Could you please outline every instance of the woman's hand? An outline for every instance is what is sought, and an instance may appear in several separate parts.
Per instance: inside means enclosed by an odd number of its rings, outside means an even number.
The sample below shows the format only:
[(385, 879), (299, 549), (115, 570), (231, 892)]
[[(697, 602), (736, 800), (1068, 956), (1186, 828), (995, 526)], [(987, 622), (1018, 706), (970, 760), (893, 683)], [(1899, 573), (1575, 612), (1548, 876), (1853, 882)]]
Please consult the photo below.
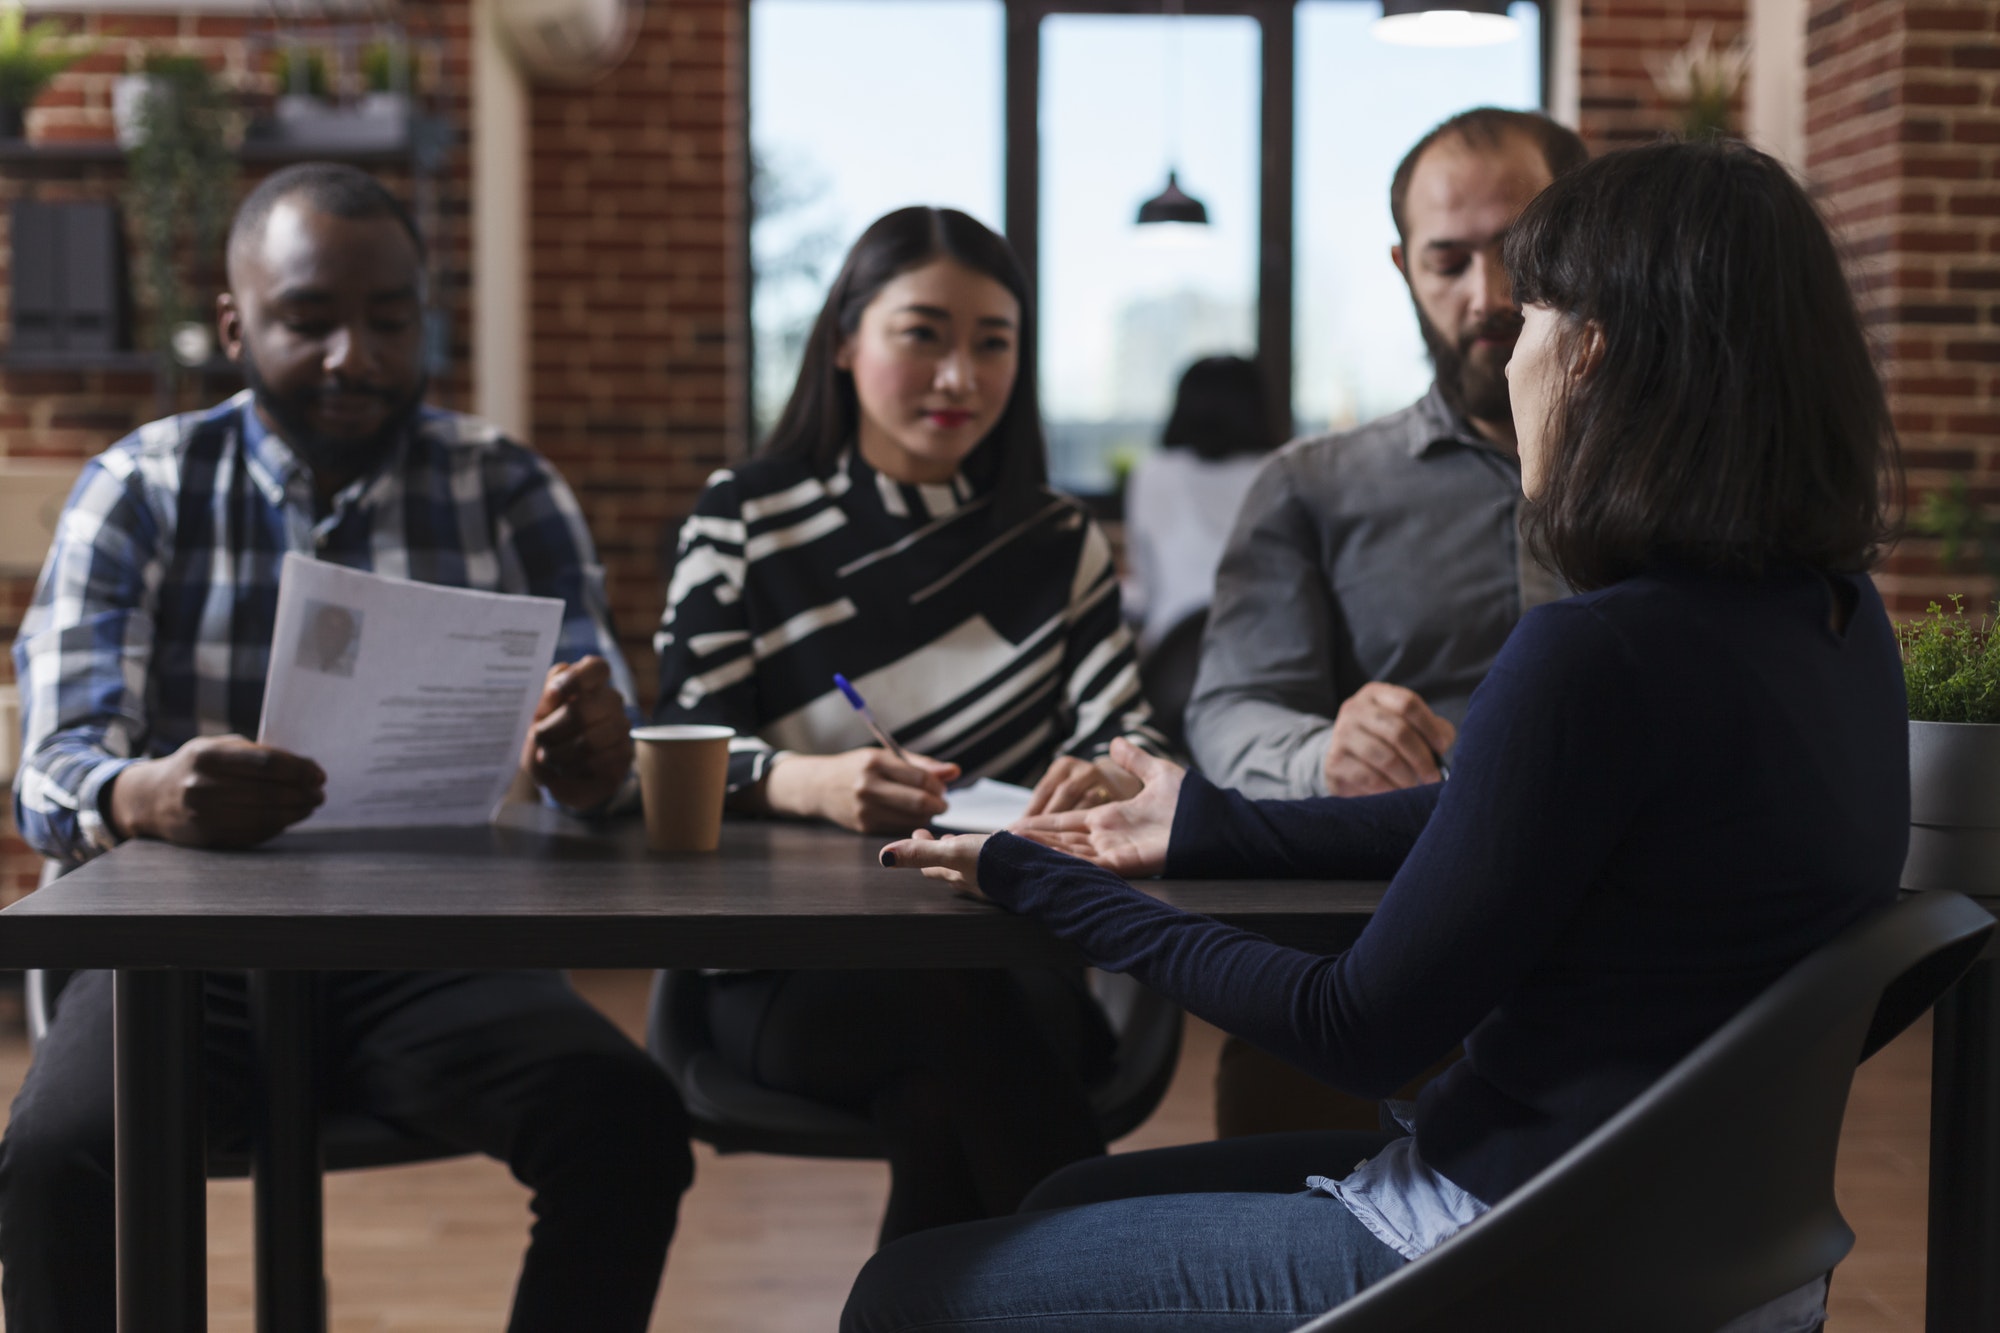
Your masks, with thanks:
[(1164, 870), (1174, 815), (1186, 770), (1149, 754), (1121, 738), (1113, 742), (1110, 758), (1140, 786), (1136, 796), (1090, 809), (1025, 818), (1009, 828), (1010, 832), (1096, 864), (1128, 878), (1154, 877)]
[(945, 785), (959, 777), (959, 766), (912, 754), (908, 763), (883, 749), (868, 747), (828, 756), (790, 755), (772, 766), (767, 777), (765, 796), (772, 813), (825, 820), (858, 832), (901, 833), (922, 825), (946, 809)]
[(1129, 798), (1139, 793), (1140, 783), (1135, 776), (1108, 756), (1093, 762), (1062, 754), (1053, 761), (1035, 788), (1025, 817), (1085, 809)]
[(977, 882), (977, 871), (980, 854), (989, 834), (957, 834), (940, 839), (926, 830), (918, 830), (908, 839), (889, 844), (881, 851), (881, 861), (887, 867), (920, 869), (925, 876), (942, 881), (968, 896), (984, 898)]

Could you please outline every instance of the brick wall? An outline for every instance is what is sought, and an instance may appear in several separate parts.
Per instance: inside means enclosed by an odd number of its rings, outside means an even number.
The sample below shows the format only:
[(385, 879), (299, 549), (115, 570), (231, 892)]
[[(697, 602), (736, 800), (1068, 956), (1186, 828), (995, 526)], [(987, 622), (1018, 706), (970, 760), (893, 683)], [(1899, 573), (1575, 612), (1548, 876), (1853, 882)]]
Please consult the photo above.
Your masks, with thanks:
[(532, 437), (579, 493), (607, 568), (613, 612), (646, 702), (655, 688), (649, 636), (663, 608), (662, 543), (670, 539), (709, 472), (735, 455), (745, 437), (745, 166), (742, 81), (745, 11), (739, 0), (680, 0), (650, 7), (636, 48), (624, 65), (601, 83), (580, 93), (536, 89), (532, 104)]
[[(250, 34), (270, 21), (218, 16), (88, 14), (53, 16), (94, 51), (62, 76), (42, 97), (27, 118), (31, 144), (110, 142), (115, 137), (110, 96), (114, 80), (150, 52), (200, 55), (254, 109), (274, 91), (267, 59), (254, 55)], [(0, 457), (83, 461), (141, 423), (164, 413), (216, 402), (239, 387), (232, 375), (188, 377), (176, 398), (164, 397), (148, 372), (13, 370), (0, 367)], [(468, 405), (471, 326), (467, 314), (469, 251), (466, 154), (455, 147), (438, 179), (437, 208), (430, 222), (441, 299), (452, 316), (450, 369), (437, 380), (434, 397), (452, 406)], [(422, 68), (434, 110), (464, 132), (470, 53), (468, 0), (430, 0), (401, 7), (407, 25), (418, 38), (435, 38), (438, 52)], [(12, 201), (24, 195), (50, 200), (115, 198), (125, 177), (120, 164), (53, 161), (0, 163), (0, 311), (8, 307), (7, 228)], [(31, 887), (39, 866), (12, 832), (11, 819), (0, 815), (0, 904)], [(11, 646), (32, 591), (32, 576), (0, 576), (0, 643)], [(136, 345), (149, 345), (144, 283), (136, 283)], [(408, 172), (382, 170), (384, 180), (408, 197)], [(238, 189), (249, 189), (269, 165), (242, 169)], [(14, 681), (11, 655), (0, 655), (0, 685)]]
[(1678, 112), (1657, 93), (1648, 62), (1682, 48), (1704, 23), (1712, 24), (1714, 45), (1722, 47), (1735, 40), (1745, 29), (1745, 0), (1582, 0), (1579, 39), (1579, 131), (1595, 152), (1652, 141), (1678, 124)]
[[(1881, 359), (1903, 445), (1912, 506), (1962, 477), (1984, 524), (2000, 519), (2000, 0), (1812, 0), (1808, 42), (1808, 171), (1842, 237), (1859, 300)], [(1947, 571), (1938, 538), (1912, 536), (1894, 551), (1877, 579), (1893, 612), (1909, 614), (1952, 592), (1969, 592), (1975, 605), (1995, 588), (1976, 550)], [(2000, 560), (2000, 542), (1993, 542), (1984, 556)]]
[[(111, 142), (114, 132), (110, 97), (114, 80), (148, 53), (164, 51), (203, 56), (227, 85), (243, 90), (252, 106), (272, 91), (270, 71), (252, 62), (249, 19), (206, 16), (90, 14), (57, 18), (94, 51), (60, 78), (28, 114), (31, 143)], [(151, 375), (102, 371), (16, 371), (0, 368), (0, 456), (83, 460), (139, 424), (169, 411), (211, 403), (237, 387), (232, 375), (190, 377), (175, 400), (162, 396)], [(466, 314), (468, 255), (465, 154), (454, 150), (439, 181), (439, 206), (432, 226), (442, 299), (453, 315), (451, 367), (437, 382), (436, 397), (457, 405), (469, 401), (468, 367), (471, 330)], [(26, 195), (49, 200), (114, 198), (125, 176), (119, 165), (51, 162), (0, 164), (0, 309), (6, 305), (7, 216), (13, 200)], [(444, 45), (440, 63), (429, 70), (439, 112), (463, 128), (469, 67), (469, 31), (465, 0), (439, 0), (407, 8), (413, 32), (438, 35)], [(150, 345), (144, 283), (136, 283), (136, 345)], [(0, 607), (24, 604), (25, 591), (11, 586), (0, 590)], [(409, 175), (388, 169), (382, 177), (407, 196)], [(0, 614), (0, 636), (10, 642), (17, 627), (12, 617)], [(266, 169), (244, 168), (238, 187), (247, 190)], [(10, 666), (0, 668), (0, 681), (11, 680)]]

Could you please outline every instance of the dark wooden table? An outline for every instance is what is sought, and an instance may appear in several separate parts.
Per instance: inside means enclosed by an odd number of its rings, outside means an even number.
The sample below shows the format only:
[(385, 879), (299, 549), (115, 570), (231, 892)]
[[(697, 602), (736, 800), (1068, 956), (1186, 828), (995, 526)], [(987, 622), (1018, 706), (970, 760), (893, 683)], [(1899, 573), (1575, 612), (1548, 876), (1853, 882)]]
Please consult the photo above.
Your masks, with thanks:
[[(199, 1089), (202, 969), (248, 969), (267, 1102), (255, 1155), (257, 1311), (261, 1333), (323, 1333), (317, 1116), (310, 1081), (310, 971), (372, 968), (988, 966), (1066, 960), (1074, 955), (1035, 923), (953, 894), (916, 873), (883, 871), (874, 858), (883, 840), (799, 825), (731, 822), (717, 854), (664, 856), (647, 852), (636, 821), (594, 828), (524, 805), (493, 828), (287, 835), (257, 850), (221, 853), (129, 842), (0, 913), (0, 967), (116, 969), (118, 1277), (120, 1333), (191, 1333), (206, 1326), (204, 1142)], [(1302, 947), (1333, 951), (1351, 943), (1379, 902), (1381, 885), (1202, 881), (1153, 885), (1159, 897)]]

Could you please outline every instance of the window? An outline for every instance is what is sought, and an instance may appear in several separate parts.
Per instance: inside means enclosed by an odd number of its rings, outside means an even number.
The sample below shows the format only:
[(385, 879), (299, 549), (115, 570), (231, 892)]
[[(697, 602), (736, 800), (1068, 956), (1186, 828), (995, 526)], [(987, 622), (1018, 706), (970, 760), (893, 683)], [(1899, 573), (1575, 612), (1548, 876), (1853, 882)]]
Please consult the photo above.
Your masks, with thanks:
[(750, 111), (753, 213), (751, 235), (755, 438), (762, 440), (790, 395), (806, 335), (847, 249), (869, 222), (896, 208), (920, 203), (960, 208), (998, 230), (1002, 226), (1004, 10), (1001, 0), (752, 0), (750, 7)]
[[(1042, 405), (1049, 432), (1051, 474), (1056, 486), (1086, 494), (1111, 491), (1123, 466), (1156, 444), (1182, 370), (1201, 355), (1256, 353), (1261, 32), (1253, 18), (1232, 16), (1165, 17), (1058, 13), (1043, 19), (1040, 36), (1040, 130), (1039, 311)], [(1208, 227), (1136, 226), (1138, 207), (1165, 187), (1169, 170), (1208, 211)]]
[(1296, 9), (1297, 64), (1294, 407), (1298, 433), (1344, 428), (1399, 409), (1422, 395), (1432, 376), (1406, 286), (1388, 259), (1396, 235), (1387, 197), (1395, 165), (1424, 132), (1456, 112), (1483, 104), (1533, 110), (1541, 107), (1541, 10), (1537, 4), (1515, 3), (1509, 8), (1522, 30), (1506, 45), (1449, 49), (1393, 46), (1374, 39), (1368, 29), (1381, 10), (1375, 0), (1301, 0)]

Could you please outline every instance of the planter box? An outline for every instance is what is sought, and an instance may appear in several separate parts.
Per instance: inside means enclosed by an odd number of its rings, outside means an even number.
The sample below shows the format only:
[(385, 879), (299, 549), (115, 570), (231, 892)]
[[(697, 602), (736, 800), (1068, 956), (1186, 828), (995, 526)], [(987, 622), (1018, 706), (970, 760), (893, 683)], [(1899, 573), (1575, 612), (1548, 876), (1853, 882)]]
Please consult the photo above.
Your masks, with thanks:
[(349, 153), (393, 151), (408, 145), (412, 120), (410, 98), (396, 94), (371, 94), (358, 106), (338, 106), (317, 97), (287, 95), (276, 98), (274, 118), (265, 129), (268, 139), (300, 150)]
[(141, 136), (140, 110), (142, 101), (154, 92), (156, 81), (154, 77), (146, 74), (119, 75), (113, 82), (112, 101), (116, 140), (120, 148), (128, 151), (137, 146)]
[(2000, 725), (1911, 721), (1909, 725), (1911, 774), (1911, 842), (1901, 884), (1908, 889), (1947, 889), (1973, 895), (2000, 896)]

